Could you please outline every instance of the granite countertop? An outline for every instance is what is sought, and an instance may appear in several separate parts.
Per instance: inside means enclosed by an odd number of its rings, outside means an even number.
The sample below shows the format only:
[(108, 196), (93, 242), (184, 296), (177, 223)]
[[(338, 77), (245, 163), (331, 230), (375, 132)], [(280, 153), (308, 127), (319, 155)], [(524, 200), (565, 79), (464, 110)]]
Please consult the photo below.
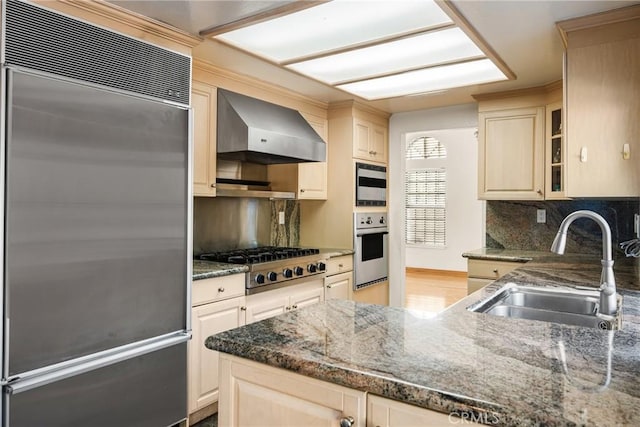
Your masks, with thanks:
[(483, 248), (465, 252), (461, 256), (470, 259), (490, 260), (501, 261), (526, 262), (530, 261), (536, 258), (549, 255), (550, 252), (546, 251), (533, 251), (517, 250), (505, 249)]
[(233, 274), (244, 273), (248, 271), (248, 267), (244, 265), (223, 263), (211, 261), (194, 260), (192, 270), (192, 280), (198, 280), (219, 277), (225, 276)]
[(326, 256), (327, 256), (328, 259), (341, 256), (348, 255), (353, 255), (355, 250), (351, 249), (327, 248), (320, 248), (320, 253)]
[[(601, 426), (640, 425), (640, 268), (638, 259), (619, 259), (614, 267), (619, 291), (623, 296), (623, 320), (621, 330), (611, 332), (544, 322), (505, 318), (466, 311), (466, 307), (491, 294), (508, 282), (556, 286), (566, 283), (597, 286), (601, 266), (598, 257), (549, 255), (537, 257), (490, 285), (465, 298), (433, 318), (425, 318), (418, 312), (397, 308), (334, 300), (222, 333), (207, 339), (207, 347), (312, 377), (446, 413), (472, 412), (495, 425), (510, 426), (555, 426), (574, 425)], [(610, 383), (604, 387), (607, 376), (607, 359), (610, 335), (612, 357)], [(563, 368), (560, 342), (565, 347), (567, 373)]]

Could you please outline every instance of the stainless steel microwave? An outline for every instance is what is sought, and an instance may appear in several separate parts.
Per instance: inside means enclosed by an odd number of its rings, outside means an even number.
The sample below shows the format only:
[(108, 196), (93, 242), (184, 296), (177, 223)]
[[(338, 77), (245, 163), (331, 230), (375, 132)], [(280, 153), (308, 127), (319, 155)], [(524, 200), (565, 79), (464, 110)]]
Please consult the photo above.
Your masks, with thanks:
[(386, 167), (378, 165), (356, 162), (356, 206), (386, 206), (387, 182)]

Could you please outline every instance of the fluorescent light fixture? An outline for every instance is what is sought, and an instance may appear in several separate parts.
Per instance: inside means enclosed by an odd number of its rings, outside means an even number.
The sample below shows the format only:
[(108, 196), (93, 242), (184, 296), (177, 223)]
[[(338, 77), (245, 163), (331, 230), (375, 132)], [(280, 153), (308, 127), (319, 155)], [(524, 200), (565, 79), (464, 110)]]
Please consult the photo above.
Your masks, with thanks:
[(326, 83), (333, 84), (388, 74), (440, 64), (473, 58), (484, 57), (484, 53), (471, 41), (463, 31), (458, 28), (451, 28), (444, 30), (425, 33), (369, 47), (292, 64), (287, 67)]
[(316, 55), (391, 37), (412, 33), (421, 29), (451, 24), (451, 20), (433, 0), (392, 1), (334, 0), (329, 2), (294, 13), (218, 35), (216, 38), (229, 44), (275, 62), (280, 63)]
[(505, 80), (508, 78), (488, 59), (482, 59), (473, 61), (424, 69), (378, 78), (360, 81), (336, 86), (341, 89), (369, 100), (407, 95), (414, 93), (420, 93), (471, 85)]
[(334, 0), (292, 13), (214, 36), (215, 39), (303, 75), (369, 100), (401, 96), (432, 93), (458, 87), (504, 80), (516, 77), (501, 60), (495, 56), (473, 29), (469, 27), (460, 28), (447, 13), (464, 21), (449, 2), (437, 3), (433, 0)]

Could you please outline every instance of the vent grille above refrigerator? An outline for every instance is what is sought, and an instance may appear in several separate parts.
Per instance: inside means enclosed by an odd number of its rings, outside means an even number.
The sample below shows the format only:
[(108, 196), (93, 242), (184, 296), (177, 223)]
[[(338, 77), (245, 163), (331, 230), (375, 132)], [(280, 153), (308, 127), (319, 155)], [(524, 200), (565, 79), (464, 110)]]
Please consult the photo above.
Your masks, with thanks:
[(17, 0), (7, 0), (6, 5), (6, 24), (5, 61), (7, 65), (19, 66), (157, 98), (189, 106), (191, 58), (54, 12)]

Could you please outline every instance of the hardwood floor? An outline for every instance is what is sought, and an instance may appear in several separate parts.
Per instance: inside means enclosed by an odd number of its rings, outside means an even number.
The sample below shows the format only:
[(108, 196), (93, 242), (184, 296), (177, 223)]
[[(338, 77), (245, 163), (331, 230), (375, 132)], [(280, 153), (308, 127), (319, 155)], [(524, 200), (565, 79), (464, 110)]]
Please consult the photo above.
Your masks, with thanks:
[(467, 273), (449, 271), (406, 268), (405, 295), (405, 308), (422, 312), (425, 317), (434, 316), (447, 307), (458, 301), (467, 295)]

